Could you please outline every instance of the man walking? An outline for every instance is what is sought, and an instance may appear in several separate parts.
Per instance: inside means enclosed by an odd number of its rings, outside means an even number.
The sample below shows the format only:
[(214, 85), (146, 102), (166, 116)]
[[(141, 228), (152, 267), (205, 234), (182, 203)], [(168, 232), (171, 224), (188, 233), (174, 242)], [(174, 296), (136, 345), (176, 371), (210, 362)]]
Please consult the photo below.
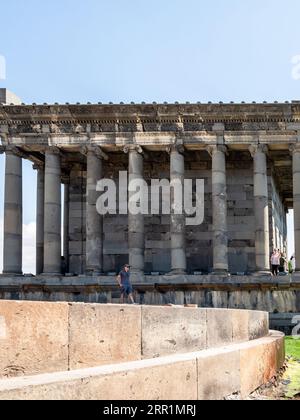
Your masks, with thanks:
[(119, 274), (117, 278), (117, 280), (121, 289), (121, 296), (120, 303), (123, 304), (125, 295), (128, 296), (132, 304), (135, 304), (133, 296), (133, 289), (132, 285), (130, 281), (130, 267), (127, 263), (123, 268), (123, 269)]

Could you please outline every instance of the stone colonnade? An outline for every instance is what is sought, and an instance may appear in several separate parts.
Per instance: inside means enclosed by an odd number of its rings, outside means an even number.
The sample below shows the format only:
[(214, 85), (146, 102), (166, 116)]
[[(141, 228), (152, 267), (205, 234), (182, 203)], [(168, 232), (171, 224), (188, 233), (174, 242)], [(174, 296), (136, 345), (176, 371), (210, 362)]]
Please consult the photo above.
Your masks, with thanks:
[[(36, 246), (37, 250), (36, 263), (37, 274), (56, 275), (61, 274), (61, 184), (62, 180), (60, 150), (52, 147), (45, 150), (45, 167), (38, 165), (37, 188), (37, 229)], [(4, 234), (4, 274), (22, 274), (22, 156), (17, 148), (6, 147)], [(228, 274), (227, 192), (226, 177), (226, 145), (216, 145), (206, 148), (212, 158), (212, 202), (213, 224), (213, 271), (217, 274)], [(98, 275), (103, 271), (103, 221), (96, 209), (96, 182), (103, 177), (103, 160), (108, 158), (99, 147), (89, 147), (84, 150), (87, 162), (86, 240), (86, 274)], [(254, 179), (256, 268), (259, 273), (269, 270), (269, 226), (267, 164), (267, 147), (258, 145), (249, 147), (254, 163)], [(171, 273), (181, 274), (186, 272), (185, 223), (185, 216), (176, 214), (174, 207), (174, 198), (171, 193)], [(128, 214), (128, 236), (129, 262), (134, 272), (144, 273), (145, 232), (143, 215), (132, 215)], [(300, 271), (300, 149), (293, 146), (294, 209), (295, 217), (296, 260)], [(123, 150), (128, 153), (129, 180), (142, 180), (144, 175), (143, 166), (144, 157), (142, 147), (130, 145)], [(168, 148), (170, 156), (170, 181), (183, 180), (185, 172), (184, 148), (178, 144)], [(68, 211), (65, 205), (64, 237), (66, 258), (68, 258), (68, 246), (67, 235)], [(68, 187), (66, 183), (64, 201), (68, 203)]]

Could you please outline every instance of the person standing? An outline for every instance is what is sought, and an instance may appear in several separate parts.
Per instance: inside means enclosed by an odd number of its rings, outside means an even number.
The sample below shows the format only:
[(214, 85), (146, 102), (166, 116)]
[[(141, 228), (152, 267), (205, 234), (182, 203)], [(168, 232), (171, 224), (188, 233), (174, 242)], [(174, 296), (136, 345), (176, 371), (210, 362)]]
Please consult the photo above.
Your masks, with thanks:
[(293, 265), (294, 256), (292, 256), (289, 261), (288, 264), (288, 270), (289, 274), (292, 274), (294, 271), (294, 263)]
[(130, 281), (130, 266), (127, 264), (125, 264), (122, 270), (119, 274), (117, 278), (117, 280), (121, 289), (121, 294), (120, 303), (123, 304), (125, 296), (128, 296), (132, 304), (135, 304), (133, 296), (133, 289), (132, 285)]
[(287, 263), (284, 253), (280, 253), (280, 258), (279, 273), (286, 273), (286, 263)]
[(280, 263), (280, 255), (277, 250), (274, 250), (271, 257), (272, 275), (274, 276), (278, 276), (278, 272)]

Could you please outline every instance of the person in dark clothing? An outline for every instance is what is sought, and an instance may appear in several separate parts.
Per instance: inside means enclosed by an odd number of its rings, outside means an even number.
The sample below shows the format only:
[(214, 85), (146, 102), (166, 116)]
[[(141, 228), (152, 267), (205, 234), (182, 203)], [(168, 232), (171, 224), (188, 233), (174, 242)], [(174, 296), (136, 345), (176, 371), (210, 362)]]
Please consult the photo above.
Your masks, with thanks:
[(287, 262), (284, 254), (282, 252), (280, 258), (279, 272), (281, 273), (285, 273), (286, 271), (286, 264)]
[(133, 296), (133, 289), (132, 285), (130, 281), (130, 267), (127, 263), (123, 268), (123, 269), (119, 274), (117, 278), (117, 280), (121, 289), (121, 296), (120, 303), (123, 304), (125, 296), (128, 296), (132, 304), (135, 304)]

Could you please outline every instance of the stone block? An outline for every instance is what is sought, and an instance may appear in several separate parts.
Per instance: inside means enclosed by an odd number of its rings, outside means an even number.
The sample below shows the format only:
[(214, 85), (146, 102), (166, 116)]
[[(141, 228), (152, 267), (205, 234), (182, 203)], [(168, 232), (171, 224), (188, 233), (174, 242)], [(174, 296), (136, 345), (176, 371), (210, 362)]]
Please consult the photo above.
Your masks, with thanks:
[(112, 305), (72, 304), (70, 308), (69, 323), (70, 327), (69, 332), (70, 341), (69, 346), (70, 355), (69, 356), (71, 369), (77, 369), (85, 367), (99, 366), (105, 364), (137, 360), (141, 359), (141, 307), (122, 305)]
[(82, 255), (83, 253), (84, 245), (82, 241), (70, 241), (69, 244), (69, 251), (70, 255)]
[(167, 354), (191, 352), (198, 351), (206, 348), (206, 310), (195, 308), (150, 307), (142, 307), (142, 358), (148, 358), (159, 357)]
[(238, 350), (227, 350), (222, 352), (214, 350), (208, 350), (202, 353), (204, 355), (197, 357), (198, 369), (198, 400), (221, 400), (235, 393), (239, 393), (240, 389), (240, 355)]
[(0, 382), (0, 400), (101, 400), (105, 401), (124, 400), (183, 400), (197, 400), (197, 367), (196, 358), (187, 357), (177, 358), (170, 358), (132, 363), (128, 363), (121, 365), (100, 367), (61, 374), (49, 375), (44, 375), (34, 378), (28, 378), (26, 382), (12, 381)]
[(265, 339), (260, 340), (259, 346), (257, 341), (249, 344), (249, 343), (242, 345), (240, 352), (241, 389), (241, 396), (244, 398), (274, 377), (277, 372), (277, 367), (276, 344), (272, 338), (265, 338)]
[(25, 375), (64, 370), (68, 370), (68, 303), (26, 302), (0, 301), (0, 318), (2, 321), (2, 334), (0, 337), (0, 377), (5, 377)]
[(211, 348), (223, 346), (227, 344), (232, 343), (233, 339), (232, 320), (232, 311), (223, 309), (207, 309), (207, 347)]
[(284, 365), (286, 356), (285, 347), (285, 338), (282, 333), (281, 333), (277, 331), (272, 331), (272, 335), (276, 340), (273, 344), (275, 348), (276, 360), (276, 370), (279, 371), (282, 367)]
[(249, 313), (251, 313), (247, 310), (233, 310), (231, 311), (232, 321), (232, 326), (233, 342), (235, 343), (248, 341), (249, 339)]
[(254, 340), (263, 337), (267, 336), (269, 333), (269, 320), (268, 315), (266, 312), (256, 311), (250, 311), (249, 314), (249, 340)]

